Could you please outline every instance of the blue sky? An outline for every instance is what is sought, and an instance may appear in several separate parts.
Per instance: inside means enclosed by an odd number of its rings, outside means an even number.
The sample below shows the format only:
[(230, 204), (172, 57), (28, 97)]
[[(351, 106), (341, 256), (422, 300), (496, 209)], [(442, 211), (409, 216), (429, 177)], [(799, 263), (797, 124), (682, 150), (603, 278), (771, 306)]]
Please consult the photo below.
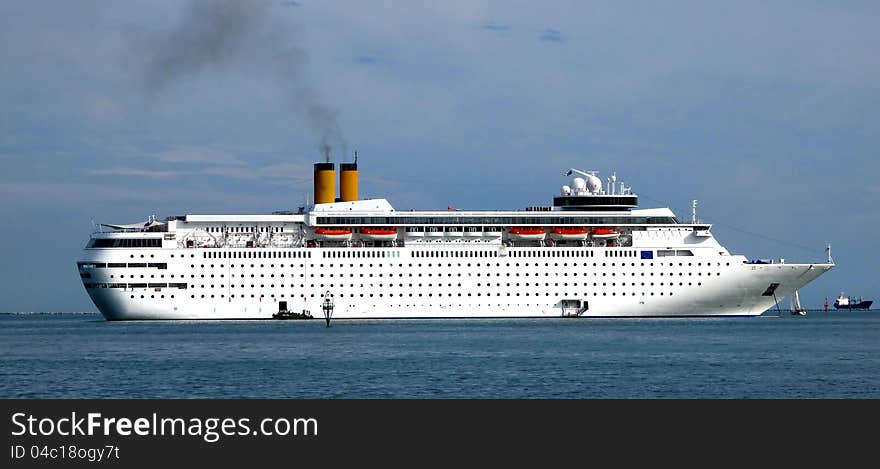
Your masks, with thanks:
[(333, 140), (335, 162), (357, 149), (362, 175), (361, 196), (386, 197), (398, 208), (514, 209), (547, 203), (565, 181), (561, 172), (570, 167), (618, 173), (641, 197), (642, 207), (669, 206), (688, 219), (690, 199), (700, 199), (699, 214), (729, 251), (755, 258), (784, 257), (788, 262), (821, 260), (825, 243), (831, 243), (838, 267), (801, 291), (802, 302), (813, 307), (841, 292), (878, 296), (876, 235), (880, 222), (877, 144), (880, 133), (880, 61), (875, 49), (880, 40), (880, 6), (875, 2), (583, 2), (243, 1), (251, 29), (230, 45), (201, 44), (216, 53), (200, 63), (184, 61), (177, 72), (157, 75), (157, 59), (188, 57), (180, 41), (200, 32), (198, 1), (54, 2), (8, 0), (0, 4), (0, 213), (6, 224), (0, 295), (2, 311), (93, 310), (79, 281), (74, 264), (94, 221), (122, 223), (186, 213), (258, 213), (298, 207), (310, 189), (310, 164), (320, 159), (321, 133), (308, 109), (322, 109), (340, 130)]

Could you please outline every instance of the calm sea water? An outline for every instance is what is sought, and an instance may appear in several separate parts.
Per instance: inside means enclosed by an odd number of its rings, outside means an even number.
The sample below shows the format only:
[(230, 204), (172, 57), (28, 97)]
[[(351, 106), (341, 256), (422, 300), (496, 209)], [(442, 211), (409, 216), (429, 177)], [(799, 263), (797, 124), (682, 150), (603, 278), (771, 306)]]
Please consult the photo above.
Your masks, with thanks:
[(719, 319), (402, 320), (376, 321), (335, 321), (329, 329), (320, 321), (148, 322), (107, 322), (98, 314), (0, 315), (0, 397), (9, 398), (880, 398), (880, 312), (814, 313), (802, 316)]

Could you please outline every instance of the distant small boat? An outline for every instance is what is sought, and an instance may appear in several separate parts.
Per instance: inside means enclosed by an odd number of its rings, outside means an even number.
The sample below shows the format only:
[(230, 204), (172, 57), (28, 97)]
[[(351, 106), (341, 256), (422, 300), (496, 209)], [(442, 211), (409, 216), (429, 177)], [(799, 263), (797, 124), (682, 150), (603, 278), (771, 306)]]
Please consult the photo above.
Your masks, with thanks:
[(798, 315), (802, 316), (806, 315), (806, 311), (801, 305), (799, 299), (799, 295), (797, 289), (792, 293), (791, 306), (791, 315)]
[(869, 310), (873, 302), (872, 300), (863, 300), (861, 297), (857, 298), (845, 296), (842, 292), (839, 297), (835, 300), (834, 305), (835, 309), (848, 310)]

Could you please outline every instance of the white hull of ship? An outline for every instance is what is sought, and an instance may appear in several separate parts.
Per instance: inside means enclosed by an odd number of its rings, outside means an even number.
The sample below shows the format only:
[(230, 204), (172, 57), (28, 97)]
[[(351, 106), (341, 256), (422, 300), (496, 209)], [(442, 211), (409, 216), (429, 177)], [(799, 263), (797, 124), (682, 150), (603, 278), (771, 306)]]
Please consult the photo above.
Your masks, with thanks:
[[(579, 301), (584, 305), (579, 317), (680, 317), (703, 316), (755, 316), (776, 307), (776, 302), (800, 288), (831, 268), (834, 264), (745, 264), (743, 256), (724, 256), (724, 263), (711, 261), (712, 268), (669, 267), (652, 271), (665, 276), (645, 277), (639, 274), (652, 272), (651, 268), (625, 262), (614, 268), (592, 267), (593, 257), (577, 269), (564, 271), (570, 275), (575, 271), (580, 275), (561, 277), (561, 268), (535, 266), (529, 278), (507, 276), (530, 271), (517, 265), (529, 259), (485, 258), (494, 268), (451, 269), (448, 274), (437, 267), (419, 270), (407, 266), (414, 262), (427, 263), (428, 259), (356, 259), (357, 265), (371, 261), (370, 267), (346, 269), (318, 269), (318, 264), (331, 263), (330, 259), (311, 259), (300, 280), (288, 273), (288, 289), (240, 289), (237, 284), (254, 282), (250, 272), (262, 272), (265, 277), (257, 282), (269, 283), (268, 277), (283, 271), (269, 268), (270, 259), (245, 259), (242, 264), (265, 264), (264, 270), (247, 270), (246, 279), (241, 280), (228, 265), (208, 275), (202, 265), (222, 264), (220, 259), (187, 259), (176, 269), (172, 263), (161, 281), (173, 282), (180, 278), (197, 286), (189, 289), (119, 288), (94, 288), (86, 290), (101, 313), (109, 320), (162, 320), (269, 319), (278, 309), (280, 301), (286, 301), (290, 312), (309, 310), (314, 317), (321, 318), (322, 295), (329, 290), (334, 298), (333, 319), (563, 317), (562, 300)], [(88, 261), (109, 262), (128, 260), (128, 253), (93, 250)], [(226, 280), (220, 288), (199, 287), (207, 276), (223, 271), (226, 279), (233, 277), (237, 288), (230, 288)], [(408, 287), (410, 282), (426, 284), (430, 279), (406, 276), (434, 272), (431, 283), (437, 282), (433, 288)], [(336, 273), (343, 287), (327, 278), (308, 277), (316, 272)], [(608, 288), (613, 273), (627, 287)], [(771, 283), (779, 283), (774, 295), (762, 295)], [(663, 287), (650, 288), (639, 285), (648, 278)], [(369, 279), (367, 272), (386, 272), (385, 277)], [(578, 288), (564, 288), (557, 285), (579, 282)], [(516, 286), (516, 282), (533, 284), (528, 287)], [(473, 277), (475, 271), (484, 272), (482, 277)], [(301, 261), (290, 259), (290, 267)], [(499, 262), (510, 267), (494, 267)], [(284, 281), (275, 276), (274, 283)], [(479, 259), (465, 259), (474, 263)]]

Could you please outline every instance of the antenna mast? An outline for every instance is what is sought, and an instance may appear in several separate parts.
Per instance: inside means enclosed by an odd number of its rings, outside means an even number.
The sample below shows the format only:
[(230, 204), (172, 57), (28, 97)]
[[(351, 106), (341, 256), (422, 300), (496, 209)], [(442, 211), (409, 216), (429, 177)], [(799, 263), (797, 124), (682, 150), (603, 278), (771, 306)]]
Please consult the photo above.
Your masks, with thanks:
[(693, 200), (692, 201), (692, 224), (698, 224), (697, 220), (696, 209), (698, 201), (695, 199)]

